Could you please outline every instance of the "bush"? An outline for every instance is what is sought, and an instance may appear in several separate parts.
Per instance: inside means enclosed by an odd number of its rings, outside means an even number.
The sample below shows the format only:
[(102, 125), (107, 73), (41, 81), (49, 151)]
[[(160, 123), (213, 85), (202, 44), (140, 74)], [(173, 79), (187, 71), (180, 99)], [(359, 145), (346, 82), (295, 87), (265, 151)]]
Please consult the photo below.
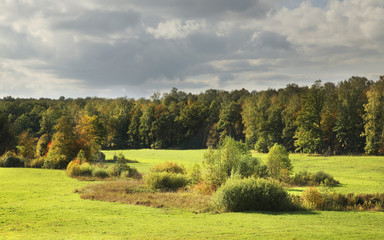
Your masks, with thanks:
[(68, 176), (74, 177), (75, 176), (79, 176), (81, 175), (80, 166), (81, 168), (80, 161), (78, 160), (74, 160), (72, 161), (68, 164), (66, 172)]
[(322, 171), (318, 171), (320, 172), (315, 173), (313, 177), (315, 183), (320, 184), (318, 185), (322, 184), (328, 186), (333, 186), (338, 184), (340, 183), (336, 180), (329, 174)]
[(300, 186), (315, 186), (319, 185), (332, 186), (339, 184), (339, 181), (335, 180), (331, 175), (322, 171), (320, 171), (314, 174), (310, 173), (306, 171), (301, 171), (303, 172), (296, 173), (292, 179), (291, 177), (291, 184), (297, 185)]
[(232, 175), (237, 175), (241, 177), (247, 177), (252, 176), (265, 177), (266, 173), (266, 168), (262, 166), (258, 160), (252, 156), (250, 151), (245, 143), (239, 142), (230, 137), (225, 137), (224, 141), (219, 145), (217, 150), (209, 148), (204, 155), (202, 174), (203, 179), (210, 188), (216, 189), (226, 181)]
[(92, 176), (93, 170), (96, 168), (88, 163), (83, 163), (82, 165), (81, 163), (80, 170), (80, 176)]
[(44, 168), (53, 169), (66, 169), (66, 168), (69, 163), (65, 155), (63, 155), (51, 154), (44, 159), (44, 163), (43, 166)]
[(38, 157), (34, 159), (30, 162), (30, 167), (33, 168), (42, 168), (44, 164), (44, 158), (42, 157)]
[(164, 162), (166, 163), (161, 163), (155, 166), (150, 170), (153, 172), (162, 172), (175, 173), (186, 174), (186, 170), (185, 170), (184, 166), (178, 164), (174, 162)]
[(147, 173), (145, 180), (147, 187), (151, 189), (166, 190), (177, 190), (177, 189), (185, 187), (188, 183), (189, 182), (186, 176), (182, 174), (177, 173), (161, 172), (152, 172), (148, 174)]
[(111, 177), (110, 176), (106, 169), (102, 168), (94, 168), (92, 172), (92, 176), (94, 177), (103, 178)]
[(92, 176), (92, 174), (95, 168), (91, 165), (87, 163), (81, 164), (79, 159), (75, 159), (68, 164), (66, 174), (72, 177), (79, 176)]
[(317, 192), (316, 194), (311, 193), (311, 199), (321, 199), (316, 201), (322, 203), (316, 205), (318, 206), (312, 207), (308, 202), (308, 195), (302, 196), (302, 200), (305, 205), (320, 210), (343, 211), (353, 210), (364, 211), (384, 211), (384, 194), (378, 194), (380, 193), (372, 194), (360, 194), (356, 195), (352, 193), (348, 194), (334, 193), (324, 193), (322, 194)]
[(119, 161), (115, 164), (109, 167), (107, 171), (111, 176), (120, 177), (124, 177), (140, 179), (142, 177), (141, 175), (136, 168), (131, 167), (125, 163)]
[(97, 151), (94, 155), (93, 157), (92, 155), (92, 162), (97, 162), (101, 163), (104, 162), (106, 157), (105, 154), (100, 151)]
[(196, 184), (198, 183), (202, 180), (201, 169), (200, 165), (196, 163), (192, 168), (188, 175), (190, 180), (191, 184)]
[(1, 155), (0, 162), (0, 167), (24, 167), (24, 163), (22, 159), (17, 156), (14, 152), (8, 151), (2, 157)]
[(231, 178), (217, 190), (213, 197), (213, 202), (215, 206), (226, 211), (232, 211), (236, 212), (245, 211), (277, 211), (292, 210), (293, 206), (288, 194), (283, 188), (282, 186), (276, 183), (262, 179), (249, 178), (245, 179), (233, 179)]
[(304, 206), (314, 209), (319, 210), (323, 208), (325, 200), (324, 196), (319, 192), (317, 188), (313, 187), (311, 187), (302, 192), (302, 198)]
[(291, 180), (291, 183), (298, 186), (312, 186), (314, 185), (313, 176), (312, 174), (306, 171), (303, 171), (296, 173)]

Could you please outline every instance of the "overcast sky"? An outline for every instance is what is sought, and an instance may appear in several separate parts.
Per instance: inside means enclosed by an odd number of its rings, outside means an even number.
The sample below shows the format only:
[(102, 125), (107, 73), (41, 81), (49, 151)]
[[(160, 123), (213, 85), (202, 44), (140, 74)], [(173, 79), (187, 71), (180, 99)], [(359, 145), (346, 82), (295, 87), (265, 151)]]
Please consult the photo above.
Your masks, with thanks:
[(364, 76), (372, 80), (378, 80), (379, 76), (384, 74), (384, 0), (376, 0), (192, 0), (66, 0), (62, 1), (40, 0), (0, 0), (0, 96), (29, 97), (79, 97), (94, 96), (114, 98), (124, 96), (137, 98), (150, 96), (154, 92), (168, 91), (173, 87), (188, 92), (198, 93), (211, 88), (228, 90), (245, 88), (251, 91), (285, 87), (289, 82), (301, 85), (310, 85), (318, 79), (335, 83), (353, 76)]

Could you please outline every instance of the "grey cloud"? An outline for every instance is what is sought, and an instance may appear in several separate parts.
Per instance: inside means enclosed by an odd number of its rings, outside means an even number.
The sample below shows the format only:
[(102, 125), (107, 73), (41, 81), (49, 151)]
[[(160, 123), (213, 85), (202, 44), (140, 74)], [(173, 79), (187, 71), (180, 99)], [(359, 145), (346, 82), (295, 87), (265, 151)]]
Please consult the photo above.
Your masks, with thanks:
[(292, 46), (290, 42), (287, 39), (287, 37), (277, 33), (269, 31), (265, 31), (260, 34), (259, 38), (261, 42), (262, 47), (273, 49), (287, 50), (286, 51), (292, 50)]
[(111, 33), (123, 31), (127, 28), (134, 26), (138, 24), (140, 20), (140, 14), (134, 11), (107, 11), (96, 10), (83, 13), (68, 20), (64, 20), (55, 24), (53, 28), (69, 30), (76, 31), (82, 33), (88, 34), (97, 35), (105, 33)]
[(208, 0), (210, 1), (202, 0), (197, 0), (193, 1), (187, 0), (165, 0), (161, 1), (155, 0), (135, 0), (131, 1), (119, 0), (112, 0), (111, 3), (116, 6), (124, 6), (126, 7), (133, 6), (138, 9), (142, 9), (144, 11), (156, 12), (156, 15), (166, 17), (191, 18), (206, 18), (210, 19), (215, 18), (220, 18), (226, 16), (236, 16), (240, 18), (248, 17), (255, 18), (265, 17), (266, 13), (275, 8), (277, 0)]
[[(156, 0), (95, 0), (50, 2), (45, 0), (22, 4), (8, 1), (5, 10), (0, 15), (5, 20), (0, 23), (0, 59), (10, 60), (9, 64), (17, 63), (17, 67), (3, 75), (17, 80), (24, 70), (28, 73), (24, 78), (44, 79), (45, 83), (57, 84), (69, 80), (86, 94), (91, 89), (102, 92), (115, 91), (122, 88), (133, 89), (138, 93), (141, 89), (169, 89), (173, 86), (180, 88), (198, 89), (215, 86), (219, 88), (232, 87), (249, 87), (256, 88), (270, 84), (283, 87), (289, 82), (310, 83), (319, 78), (335, 79), (352, 70), (355, 75), (382, 71), (383, 61), (382, 57), (384, 33), (375, 31), (383, 20), (382, 15), (370, 15), (370, 10), (364, 9), (364, 14), (355, 12), (356, 5), (363, 4), (355, 1), (346, 0), (329, 5), (324, 10), (324, 1), (315, 8), (307, 0), (305, 4), (297, 4), (298, 0), (209, 0), (166, 0), (162, 1)], [(348, 24), (345, 19), (338, 16), (354, 16), (359, 14), (358, 25)], [(196, 22), (192, 30), (183, 25), (187, 22)], [(366, 4), (374, 9), (378, 5), (368, 1)], [(181, 22), (180, 26), (172, 26), (171, 22)], [(158, 30), (157, 35), (147, 29)], [(328, 26), (325, 20), (330, 21), (334, 25)], [(365, 30), (355, 34), (354, 29)], [(20, 15), (15, 13), (20, 7)], [(53, 85), (48, 89), (56, 89)]]

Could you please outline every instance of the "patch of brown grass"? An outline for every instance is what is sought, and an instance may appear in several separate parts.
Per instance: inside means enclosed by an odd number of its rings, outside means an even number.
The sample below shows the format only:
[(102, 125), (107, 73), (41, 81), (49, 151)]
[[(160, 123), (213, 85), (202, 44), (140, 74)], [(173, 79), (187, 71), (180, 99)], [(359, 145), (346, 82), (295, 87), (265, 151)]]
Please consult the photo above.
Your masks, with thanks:
[(210, 206), (211, 196), (188, 191), (181, 190), (177, 192), (160, 192), (148, 190), (142, 181), (138, 180), (120, 180), (116, 181), (112, 181), (91, 185), (78, 190), (82, 199), (96, 200), (114, 202), (119, 202), (128, 204), (141, 205), (158, 208), (177, 208), (195, 212), (206, 212), (210, 210)]

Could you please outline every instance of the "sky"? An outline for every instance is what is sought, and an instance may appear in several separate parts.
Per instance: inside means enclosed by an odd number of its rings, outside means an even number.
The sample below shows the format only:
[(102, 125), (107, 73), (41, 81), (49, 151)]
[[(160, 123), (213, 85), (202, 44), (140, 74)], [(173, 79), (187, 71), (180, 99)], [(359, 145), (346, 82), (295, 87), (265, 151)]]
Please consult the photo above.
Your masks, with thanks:
[(199, 93), (211, 88), (229, 90), (245, 88), (249, 91), (284, 88), (287, 84), (310, 85), (319, 79), (325, 82), (339, 82), (354, 76), (364, 76), (371, 80), (378, 80), (380, 75), (384, 75), (384, 0), (192, 0), (66, 0), (62, 1), (40, 0), (0, 0), (0, 97), (9, 96), (24, 98), (90, 97), (94, 96), (112, 98), (125, 96), (131, 98), (149, 97), (155, 92), (168, 92), (174, 87), (186, 92)]

